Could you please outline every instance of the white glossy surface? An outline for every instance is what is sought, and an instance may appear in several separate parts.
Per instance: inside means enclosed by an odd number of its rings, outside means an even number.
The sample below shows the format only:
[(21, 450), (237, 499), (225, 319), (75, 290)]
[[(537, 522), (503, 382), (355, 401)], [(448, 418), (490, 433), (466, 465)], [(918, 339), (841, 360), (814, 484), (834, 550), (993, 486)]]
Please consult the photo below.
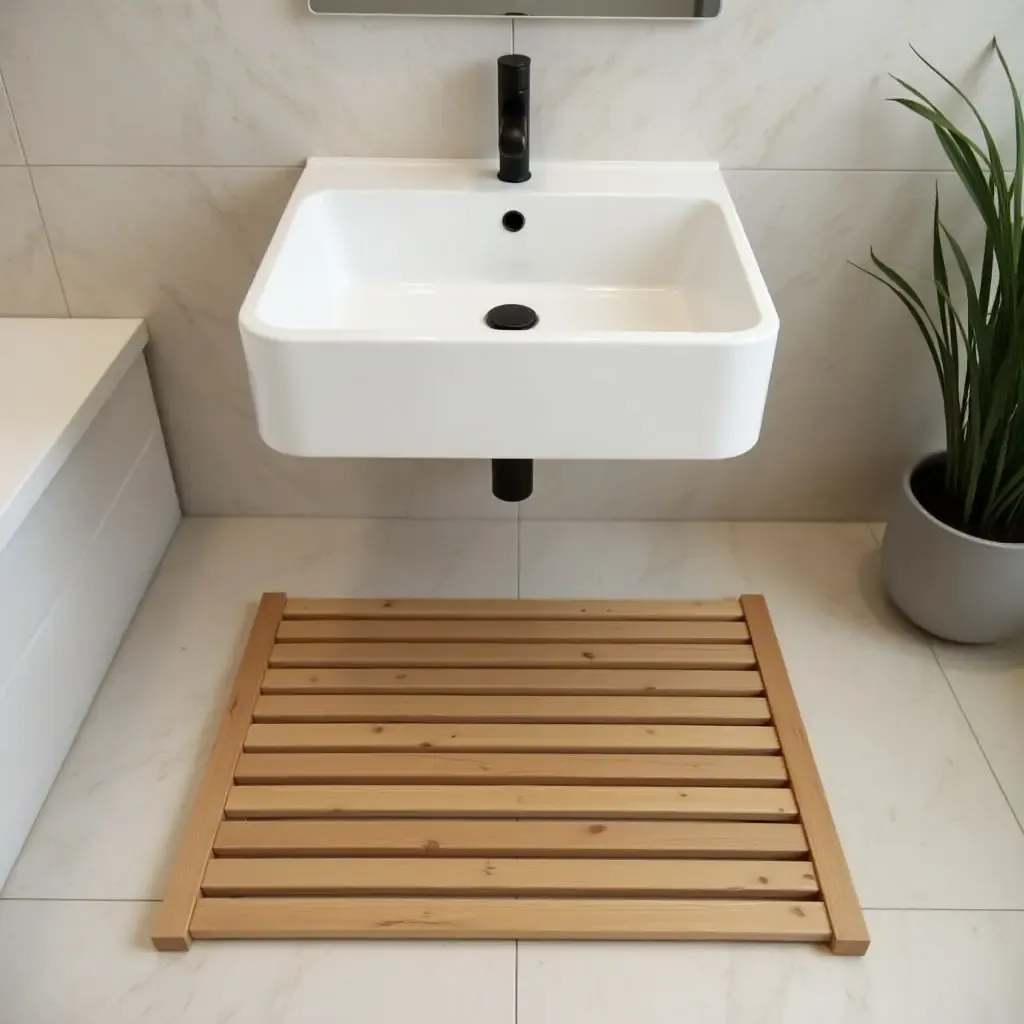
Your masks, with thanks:
[[(314, 159), (303, 174), (242, 307), (240, 322), (261, 434), (271, 447), (291, 455), (453, 458), (728, 458), (749, 450), (758, 439), (779, 321), (720, 172), (714, 164), (535, 164), (531, 181), (512, 186), (497, 181), (492, 162), (364, 161)], [(540, 322), (529, 331), (494, 331), (483, 321), (491, 307), (513, 303), (533, 307)], [(516, 234), (501, 227), (507, 210), (524, 214), (527, 224)]]
[(25, 319), (0, 319), (0, 530), (0, 550), (9, 539), (62, 465), (146, 342), (146, 330), (141, 321), (119, 320), (102, 321)]
[[(721, 1024), (1018, 1024), (1024, 1013), (1020, 975), (1024, 965), (1024, 836), (1006, 803), (975, 739), (924, 639), (889, 610), (878, 588), (876, 540), (864, 525), (523, 523), (520, 584), (524, 596), (714, 596), (752, 587), (767, 593), (875, 941), (865, 960), (842, 959), (815, 948), (702, 944), (513, 944), (199, 943), (184, 957), (155, 955), (146, 936), (173, 848), (202, 767), (257, 592), (278, 587), (312, 594), (513, 596), (517, 589), (515, 524), (246, 519), (185, 521), (80, 735), (0, 903), (0, 990), (5, 1024), (179, 1024), (210, 1024), (236, 1018), (260, 1024), (324, 1024), (345, 1020), (384, 1024), (416, 1018), (430, 1024), (608, 1024), (688, 1021)], [(1015, 706), (992, 690), (992, 714), (1011, 720)], [(988, 659), (966, 650), (962, 672), (983, 671)]]
[(144, 359), (139, 354), (12, 537), (0, 549), (0, 778), (5, 779), (0, 807), (0, 881), (6, 877), (64, 759), (179, 518), (179, 509)]

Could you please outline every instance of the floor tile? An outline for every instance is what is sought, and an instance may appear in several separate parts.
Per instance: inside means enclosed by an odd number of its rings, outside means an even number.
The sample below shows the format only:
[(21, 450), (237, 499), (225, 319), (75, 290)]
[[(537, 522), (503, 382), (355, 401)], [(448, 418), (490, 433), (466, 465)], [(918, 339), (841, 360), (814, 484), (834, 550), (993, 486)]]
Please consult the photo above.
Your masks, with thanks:
[(522, 597), (718, 597), (758, 591), (766, 594), (862, 903), (868, 908), (1024, 909), (1024, 837), (926, 641), (890, 609), (880, 590), (876, 541), (867, 526), (818, 524), (522, 523)]
[(472, 522), (275, 520), (185, 520), (139, 612), (5, 887), (4, 897), (148, 899), (160, 897), (178, 836), (191, 804), (260, 592), (281, 589), (302, 596), (516, 596), (516, 523)]
[(1021, 738), (1024, 727), (1024, 641), (989, 647), (960, 647), (933, 640), (936, 655), (1019, 821), (1024, 825), (1024, 743)]
[(865, 959), (840, 958), (814, 947), (641, 944), (521, 944), (519, 951), (518, 1024), (622, 1024), (625, 1020), (649, 1024), (900, 1024), (1015, 1024), (1024, 1018), (1024, 989), (1018, 981), (1024, 971), (1024, 914), (991, 912), (915, 912), (873, 911), (867, 916), (874, 943)]
[(513, 1024), (516, 949), (511, 943), (306, 943), (300, 942), (198, 943), (186, 954), (158, 954), (147, 944), (146, 933), (154, 908), (153, 904), (10, 901), (0, 902), (0, 1018), (6, 1024), (223, 1024), (229, 1020), (253, 1024), (403, 1024)]

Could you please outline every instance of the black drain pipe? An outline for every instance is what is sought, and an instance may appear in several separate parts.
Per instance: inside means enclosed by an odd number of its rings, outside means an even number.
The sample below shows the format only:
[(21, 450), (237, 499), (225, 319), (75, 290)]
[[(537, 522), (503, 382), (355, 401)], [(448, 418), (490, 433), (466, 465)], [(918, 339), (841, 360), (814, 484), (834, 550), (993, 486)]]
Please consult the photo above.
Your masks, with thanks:
[(533, 490), (534, 464), (532, 460), (492, 460), (492, 490), (495, 497), (503, 502), (518, 503), (531, 497)]

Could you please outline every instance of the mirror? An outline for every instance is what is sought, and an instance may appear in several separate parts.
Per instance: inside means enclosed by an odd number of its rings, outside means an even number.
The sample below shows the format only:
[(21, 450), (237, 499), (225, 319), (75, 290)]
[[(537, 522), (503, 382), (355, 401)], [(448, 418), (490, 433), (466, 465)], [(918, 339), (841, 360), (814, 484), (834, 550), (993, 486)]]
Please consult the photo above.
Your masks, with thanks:
[(722, 0), (310, 0), (310, 10), (316, 14), (480, 16), (502, 16), (564, 18), (592, 17), (600, 18), (709, 18), (717, 16), (721, 10)]

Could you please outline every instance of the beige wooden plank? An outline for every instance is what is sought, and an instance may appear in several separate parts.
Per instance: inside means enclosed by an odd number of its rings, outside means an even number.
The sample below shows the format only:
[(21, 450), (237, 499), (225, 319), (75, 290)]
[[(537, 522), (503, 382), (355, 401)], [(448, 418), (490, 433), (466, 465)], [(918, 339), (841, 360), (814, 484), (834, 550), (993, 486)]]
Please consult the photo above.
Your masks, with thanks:
[(589, 601), (474, 599), (466, 600), (400, 599), (378, 600), (356, 599), (314, 599), (290, 598), (286, 606), (285, 619), (367, 619), (384, 618), (429, 620), (446, 619), (500, 619), (504, 620), (589, 619), (644, 621), (697, 620), (739, 620), (743, 618), (739, 602), (735, 600), (705, 601)]
[(278, 631), (279, 642), (343, 642), (347, 641), (424, 643), (439, 642), (524, 643), (749, 643), (749, 632), (744, 622), (705, 620), (683, 621), (553, 620), (477, 620), (463, 619), (441, 620), (391, 619), (374, 620), (332, 619), (308, 620), (282, 621)]
[(308, 693), (406, 693), (516, 695), (539, 694), (574, 696), (598, 695), (717, 696), (759, 696), (764, 689), (758, 672), (750, 670), (633, 669), (628, 671), (599, 669), (417, 668), (299, 668), (295, 669), (270, 669), (264, 677), (263, 692), (269, 694)]
[(793, 900), (817, 896), (819, 886), (809, 861), (637, 860), (454, 859), (218, 858), (208, 864), (202, 891), (207, 896), (442, 896), (608, 896), (658, 898), (744, 898)]
[(286, 601), (285, 594), (263, 594), (242, 659), (237, 671), (231, 696), (221, 722), (191, 814), (187, 822), (152, 934), (153, 945), (159, 950), (184, 950), (190, 946), (190, 924), (205, 868), (233, 778), (235, 765), (259, 694), (261, 680)]
[(236, 784), (350, 783), (381, 784), (411, 782), (427, 784), (504, 784), (508, 782), (563, 785), (596, 783), (606, 785), (711, 785), (774, 786), (786, 784), (785, 764), (780, 756), (644, 754), (525, 754), (414, 753), (286, 753), (276, 754), (242, 753), (235, 770)]
[(713, 697), (523, 696), (431, 695), (262, 695), (254, 710), (254, 722), (490, 722), (519, 723), (542, 722), (592, 723), (712, 724), (759, 725), (771, 721), (767, 701), (761, 698)]
[(802, 721), (781, 651), (764, 597), (748, 595), (740, 599), (752, 634), (763, 679), (783, 747), (783, 751), (819, 878), (832, 929), (831, 941), (833, 952), (843, 955), (865, 955), (870, 943), (867, 928)]
[(327, 785), (235, 786), (229, 793), (225, 808), (226, 818), (311, 818), (315, 817), (418, 818), (596, 818), (609, 819), (787, 821), (796, 819), (796, 805), (788, 788), (706, 787), (629, 787), (531, 786), (512, 784), (500, 786), (375, 785)]
[(412, 938), (522, 940), (724, 940), (825, 942), (831, 934), (823, 904), (809, 901), (699, 900), (651, 900), (593, 899), (584, 900), (467, 898), (463, 899), (360, 899), (302, 898), (200, 899), (193, 921), (193, 936), (207, 939), (250, 938), (300, 939), (305, 938)]
[(275, 668), (344, 667), (507, 668), (523, 667), (544, 668), (575, 667), (635, 669), (684, 668), (750, 669), (756, 666), (752, 649), (748, 644), (628, 644), (424, 643), (347, 643), (277, 643), (271, 654), (270, 665)]
[(356, 723), (274, 724), (256, 723), (251, 725), (245, 739), (246, 752), (300, 751), (343, 752), (365, 750), (456, 750), (482, 752), (620, 752), (777, 754), (780, 745), (774, 729), (769, 726), (734, 726), (527, 724), (468, 723), (453, 725), (434, 723)]
[(592, 857), (805, 859), (808, 848), (803, 829), (799, 824), (689, 821), (664, 821), (436, 820), (334, 820), (231, 820), (222, 822), (213, 848), (217, 854), (226, 857), (320, 856), (429, 857)]

